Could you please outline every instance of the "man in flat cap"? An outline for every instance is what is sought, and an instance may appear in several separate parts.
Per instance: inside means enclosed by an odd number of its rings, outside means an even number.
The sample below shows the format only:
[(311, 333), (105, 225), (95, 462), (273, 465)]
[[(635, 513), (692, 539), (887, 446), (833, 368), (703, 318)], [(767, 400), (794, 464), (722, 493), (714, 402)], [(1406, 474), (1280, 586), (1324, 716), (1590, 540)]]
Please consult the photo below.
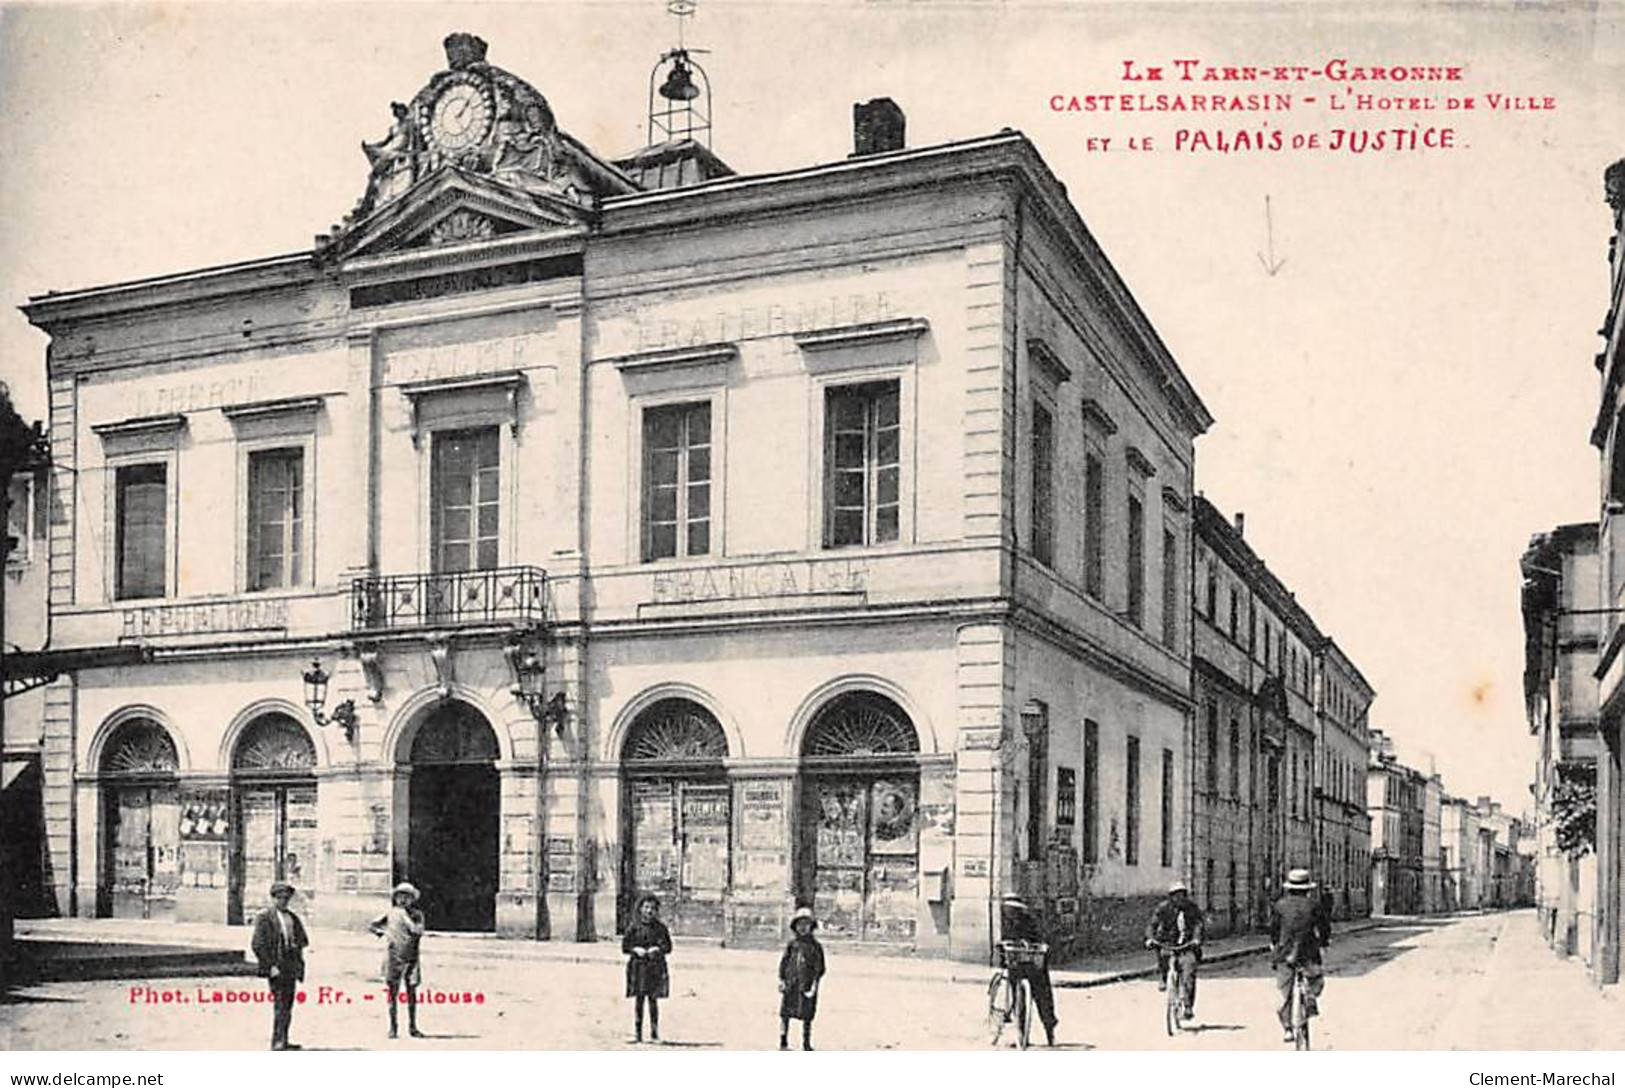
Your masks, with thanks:
[(261, 973), (267, 977), (274, 1004), (271, 1050), (300, 1049), (287, 1041), (298, 984), (305, 978), (304, 951), (309, 943), (303, 922), (289, 907), (295, 890), (289, 883), (277, 882), (270, 887), (269, 894), (273, 905), (260, 913), (255, 923), (251, 946)]

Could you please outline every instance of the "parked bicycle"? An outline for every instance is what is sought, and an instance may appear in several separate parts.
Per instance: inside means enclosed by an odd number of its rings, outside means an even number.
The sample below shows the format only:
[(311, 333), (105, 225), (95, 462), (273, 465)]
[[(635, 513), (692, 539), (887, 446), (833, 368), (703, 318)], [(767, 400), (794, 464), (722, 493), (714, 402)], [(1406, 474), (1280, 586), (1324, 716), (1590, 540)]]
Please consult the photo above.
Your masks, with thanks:
[(1020, 1049), (1029, 1048), (1033, 1018), (1033, 1000), (1030, 980), (1019, 974), (1012, 974), (1012, 969), (1025, 966), (1040, 967), (1044, 962), (1049, 948), (1046, 944), (1021, 941), (999, 942), (1000, 963), (989, 984), (988, 1024), (992, 1033), (991, 1045), (997, 1045), (1006, 1026), (1014, 1022)]
[(1173, 1036), (1181, 1030), (1183, 1022), (1191, 1016), (1184, 1004), (1184, 974), (1187, 969), (1182, 963), (1181, 954), (1197, 947), (1194, 942), (1171, 944), (1151, 942), (1154, 947), (1167, 954), (1167, 967), (1164, 981), (1167, 999), (1165, 1013), (1165, 1025), (1168, 1036)]

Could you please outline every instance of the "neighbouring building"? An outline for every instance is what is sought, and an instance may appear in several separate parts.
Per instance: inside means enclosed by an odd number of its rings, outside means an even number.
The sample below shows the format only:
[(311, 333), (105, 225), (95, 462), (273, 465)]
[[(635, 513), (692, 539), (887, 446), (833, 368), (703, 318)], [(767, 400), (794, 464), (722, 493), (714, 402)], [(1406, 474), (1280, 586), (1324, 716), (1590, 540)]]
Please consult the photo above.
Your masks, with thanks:
[(1368, 808), (1371, 815), (1371, 911), (1377, 914), (1415, 914), (1424, 910), (1423, 828), (1428, 776), (1398, 761), (1392, 739), (1378, 729), (1372, 729), (1367, 781)]
[(1366, 771), (1370, 741), (1369, 711), (1376, 692), (1334, 640), (1327, 638), (1317, 656), (1317, 745), (1319, 750), (1316, 829), (1320, 875), (1332, 892), (1333, 916), (1341, 920), (1370, 914), (1369, 888), (1371, 819), (1367, 807)]
[[(1196, 717), (1192, 774), (1193, 889), (1215, 932), (1228, 933), (1264, 925), (1286, 870), (1296, 867), (1314, 868), (1341, 918), (1365, 911), (1365, 860), (1369, 834), (1361, 779), (1371, 687), (1246, 542), (1242, 515), (1231, 521), (1200, 495), (1196, 501), (1194, 680)], [(1360, 760), (1351, 761), (1351, 740), (1359, 743)]]
[(47, 602), (49, 567), (49, 478), (42, 464), (12, 474), (6, 498), (3, 576), (3, 658), (7, 665), (3, 697), (4, 733), (3, 790), (0, 794), (0, 845), (5, 894), (13, 917), (37, 917), (51, 912), (49, 861), (46, 847), (41, 739), (47, 691), (39, 679), (11, 666), (14, 662), (42, 651), (48, 640)]
[(1444, 902), (1444, 873), (1445, 867), (1442, 848), (1442, 800), (1444, 793), (1442, 780), (1437, 772), (1431, 770), (1422, 780), (1421, 912), (1426, 913), (1437, 913), (1446, 909)]
[(1620, 975), (1621, 919), (1625, 904), (1625, 885), (1622, 881), (1622, 842), (1625, 838), (1625, 804), (1621, 804), (1625, 780), (1625, 739), (1620, 726), (1625, 710), (1625, 614), (1616, 609), (1625, 590), (1625, 388), (1625, 316), (1625, 242), (1625, 158), (1606, 168), (1603, 185), (1613, 224), (1609, 247), (1609, 289), (1607, 313), (1601, 329), (1603, 348), (1594, 361), (1601, 376), (1599, 404), (1590, 440), (1600, 453), (1600, 511), (1598, 537), (1600, 607), (1607, 609), (1598, 628), (1598, 732), (1602, 743), (1597, 757), (1595, 835), (1597, 872), (1594, 978), (1601, 983), (1617, 983)]
[(1485, 903), (1484, 886), (1488, 854), (1484, 846), (1477, 805), (1462, 798), (1446, 795), (1441, 802), (1441, 847), (1444, 863), (1444, 902), (1447, 910), (1479, 910)]
[(1594, 842), (1559, 842), (1557, 819), (1567, 807), (1594, 793), (1602, 744), (1598, 731), (1596, 669), (1600, 623), (1597, 524), (1567, 524), (1533, 537), (1520, 562), (1523, 584), (1522, 606), (1525, 637), (1524, 694), (1528, 726), (1536, 745), (1532, 819), (1535, 896), (1543, 935), (1553, 949), (1593, 965), (1597, 938), (1597, 869)]
[[(352, 925), (375, 914), (398, 878), (421, 886), (431, 928), (585, 940), (615, 933), (638, 893), (660, 893), (675, 932), (746, 944), (778, 941), (797, 902), (815, 906), (824, 937), (983, 961), (997, 937), (1000, 895), (1026, 894), (1076, 950), (1136, 944), (1149, 906), (1188, 865), (1193, 440), (1212, 418), (1032, 144), (1017, 132), (912, 149), (889, 99), (856, 106), (853, 154), (778, 174), (737, 175), (688, 130), (623, 159), (604, 158), (561, 129), (540, 90), (485, 61), (485, 42), (460, 33), (446, 39), (447, 65), (396, 111), (355, 211), (308, 252), (33, 298), (24, 310), (47, 334), (54, 469), (50, 597), (55, 646), (141, 648), (151, 660), (117, 669), (86, 667), (47, 690), (42, 754), (50, 895), (64, 913), (242, 922), (277, 877), (297, 884), (317, 925)], [(1273, 685), (1248, 748), (1275, 759), (1276, 858), (1308, 857), (1313, 643), (1305, 619), (1274, 599), (1256, 616)]]

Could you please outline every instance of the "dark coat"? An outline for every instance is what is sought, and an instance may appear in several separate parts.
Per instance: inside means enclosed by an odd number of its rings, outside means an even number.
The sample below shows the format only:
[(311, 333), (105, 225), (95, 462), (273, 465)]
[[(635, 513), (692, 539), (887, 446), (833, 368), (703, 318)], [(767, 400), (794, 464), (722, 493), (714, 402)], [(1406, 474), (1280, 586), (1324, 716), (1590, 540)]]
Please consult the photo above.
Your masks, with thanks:
[(811, 1022), (816, 1014), (819, 982), (825, 973), (826, 968), (823, 950), (817, 939), (809, 934), (793, 938), (786, 947), (779, 965), (779, 975), (781, 990), (780, 1016)]
[(1158, 904), (1147, 924), (1146, 939), (1163, 945), (1194, 944), (1199, 947), (1195, 950), (1200, 954), (1200, 946), (1204, 938), (1205, 920), (1203, 913), (1194, 900), (1187, 896), (1181, 902), (1177, 902), (1171, 897), (1165, 899)]
[(1273, 906), (1269, 932), (1272, 946), (1272, 963), (1276, 965), (1321, 964), (1321, 950), (1330, 941), (1330, 922), (1321, 909), (1317, 896), (1287, 894), (1278, 899)]
[(289, 911), (288, 916), (291, 921), (292, 941), (285, 938), (282, 926), (277, 918), (278, 910), (274, 907), (264, 911), (256, 918), (251, 944), (252, 951), (258, 961), (260, 975), (270, 978), (273, 966), (279, 970), (276, 982), (295, 983), (303, 980), (305, 973), (304, 950), (309, 944), (305, 928), (297, 914)]
[[(626, 997), (646, 996), (664, 998), (669, 996), (669, 973), (666, 958), (672, 951), (672, 940), (667, 927), (656, 918), (648, 922), (636, 921), (627, 929), (623, 937), (622, 951), (629, 956), (626, 971)], [(649, 948), (657, 951), (645, 956), (631, 955), (634, 948)]]

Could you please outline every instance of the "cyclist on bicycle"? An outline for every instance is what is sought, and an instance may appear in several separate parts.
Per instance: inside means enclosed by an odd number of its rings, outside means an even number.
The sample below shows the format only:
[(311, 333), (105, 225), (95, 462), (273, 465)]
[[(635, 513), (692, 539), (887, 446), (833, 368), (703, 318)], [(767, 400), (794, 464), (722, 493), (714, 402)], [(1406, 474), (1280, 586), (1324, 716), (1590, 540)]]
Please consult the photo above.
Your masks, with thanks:
[(1293, 1041), (1292, 998), (1295, 972), (1302, 971), (1308, 988), (1307, 1016), (1318, 1016), (1318, 998), (1325, 987), (1321, 952), (1330, 942), (1330, 921), (1319, 897), (1312, 894), (1317, 888), (1308, 869), (1291, 869), (1283, 885), (1284, 893), (1273, 906), (1270, 928), (1272, 966), (1276, 973), (1276, 985), (1281, 998), (1278, 1015), (1286, 1041)]
[(1169, 888), (1167, 897), (1155, 908), (1146, 928), (1145, 946), (1157, 952), (1159, 991), (1165, 991), (1170, 948), (1180, 947), (1178, 952), (1182, 983), (1181, 1003), (1183, 1017), (1189, 1020), (1194, 1014), (1198, 965), (1200, 961), (1205, 922), (1203, 911), (1189, 895), (1187, 885), (1182, 881), (1175, 881)]
[[(1047, 1045), (1055, 1046), (1055, 1029), (1058, 1023), (1054, 1009), (1054, 1000), (1046, 953), (1040, 964), (1017, 964), (1007, 966), (1012, 981), (1028, 980), (1039, 1018), (1045, 1029)], [(1002, 940), (1042, 944), (1047, 943), (1038, 919), (1027, 905), (1018, 896), (1008, 895), (1003, 898), (1001, 906)]]

